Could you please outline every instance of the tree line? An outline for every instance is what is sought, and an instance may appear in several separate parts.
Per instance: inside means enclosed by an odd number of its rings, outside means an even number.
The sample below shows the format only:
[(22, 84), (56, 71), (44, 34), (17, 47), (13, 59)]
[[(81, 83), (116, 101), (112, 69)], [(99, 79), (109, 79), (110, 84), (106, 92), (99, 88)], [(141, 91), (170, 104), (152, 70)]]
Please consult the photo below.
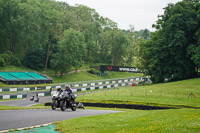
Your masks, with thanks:
[(197, 77), (198, 72), (200, 72), (199, 67), (200, 69), (200, 4), (199, 0), (184, 0), (175, 4), (169, 3), (167, 7), (164, 8), (164, 14), (159, 16), (157, 22), (153, 26), (157, 30), (151, 35), (151, 39), (147, 41), (140, 40), (135, 48), (135, 54), (137, 57), (137, 64), (139, 68), (145, 71), (147, 75), (150, 75), (152, 81), (156, 83), (163, 82), (166, 80), (172, 81), (176, 80), (180, 80), (190, 78)]
[[(29, 67), (37, 70), (50, 68), (55, 70), (55, 72), (59, 72), (61, 75), (69, 70), (72, 66), (78, 69), (84, 63), (98, 63), (100, 62), (112, 65), (131, 65), (133, 62), (133, 57), (134, 39), (137, 40), (142, 36), (143, 31), (139, 32), (134, 31), (133, 25), (131, 30), (122, 30), (117, 27), (117, 24), (108, 18), (105, 18), (99, 15), (95, 10), (83, 5), (71, 6), (64, 2), (57, 2), (54, 0), (0, 0), (0, 66), (12, 65)], [(147, 29), (146, 32), (151, 33)]]
[(175, 4), (169, 3), (164, 9), (164, 14), (158, 16), (156, 24), (151, 25), (155, 28), (155, 32), (151, 32), (147, 29), (138, 31), (134, 31), (134, 26), (130, 25), (130, 29), (126, 30), (119, 29), (116, 23), (109, 19), (101, 16), (93, 9), (83, 5), (71, 6), (64, 2), (57, 2), (54, 0), (0, 0), (0, 66), (12, 65), (29, 67), (37, 70), (50, 68), (61, 75), (69, 71), (71, 67), (78, 69), (84, 63), (105, 63), (110, 65), (133, 66), (135, 63), (137, 67), (145, 72), (145, 74), (150, 76), (151, 80), (155, 83), (178, 80), (189, 78), (196, 77), (199, 71), (200, 65), (200, 4), (199, 0), (183, 0)]

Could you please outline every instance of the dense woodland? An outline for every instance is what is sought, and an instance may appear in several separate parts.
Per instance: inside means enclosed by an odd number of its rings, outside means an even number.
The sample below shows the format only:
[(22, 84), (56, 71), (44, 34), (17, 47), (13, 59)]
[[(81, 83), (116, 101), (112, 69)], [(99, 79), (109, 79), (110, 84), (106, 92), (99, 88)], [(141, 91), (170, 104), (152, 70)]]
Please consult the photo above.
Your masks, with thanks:
[(164, 9), (164, 14), (159, 16), (157, 22), (153, 26), (156, 30), (152, 33), (147, 29), (135, 31), (134, 26), (130, 25), (130, 29), (127, 30), (119, 29), (116, 23), (111, 20), (100, 15), (95, 10), (83, 5), (70, 6), (66, 3), (53, 0), (0, 0), (0, 66), (3, 67), (10, 65), (23, 66), (38, 70), (42, 69), (46, 70), (47, 68), (52, 69), (62, 74), (70, 70), (71, 67), (80, 68), (83, 63), (103, 63), (113, 65), (133, 66), (135, 64), (148, 75), (150, 75), (153, 82), (164, 82), (165, 79), (172, 80), (176, 80), (195, 77), (200, 66), (200, 5), (199, 0), (184, 0), (175, 4), (170, 3)]
[(138, 66), (142, 69), (146, 71), (147, 75), (150, 75), (153, 82), (163, 82), (167, 79), (168, 80), (178, 80), (196, 77), (200, 67), (200, 4), (199, 0), (184, 0), (175, 4), (169, 3), (167, 7), (164, 8), (164, 14), (159, 16), (157, 22), (153, 26), (157, 30), (151, 34), (151, 38), (147, 41), (141, 41), (136, 45), (137, 49), (135, 53), (137, 56), (138, 62)]

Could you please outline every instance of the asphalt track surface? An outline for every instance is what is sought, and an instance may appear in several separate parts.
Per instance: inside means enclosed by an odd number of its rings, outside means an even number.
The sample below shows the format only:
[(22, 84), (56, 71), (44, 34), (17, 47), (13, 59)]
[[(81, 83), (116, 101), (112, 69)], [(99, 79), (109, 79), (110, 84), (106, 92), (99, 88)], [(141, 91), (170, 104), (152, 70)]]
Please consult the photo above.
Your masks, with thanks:
[(97, 115), (109, 113), (115, 113), (119, 111), (103, 110), (91, 110), (87, 109), (87, 110), (78, 109), (75, 111), (71, 111), (71, 109), (68, 109), (64, 111), (62, 111), (59, 109), (54, 110), (48, 109), (30, 109), (26, 110), (1, 110), (0, 113), (0, 119), (1, 117), (0, 126), (0, 131), (14, 129), (27, 127), (45, 124), (64, 120), (78, 117), (87, 116)]
[[(14, 106), (19, 107), (27, 107), (31, 106), (35, 104), (50, 102), (51, 102), (51, 98), (52, 100), (51, 96), (47, 96), (39, 97), (39, 102), (31, 101), (30, 102), (30, 98), (34, 95), (35, 97), (37, 92), (28, 92), (27, 94), (27, 98), (26, 98), (19, 100), (14, 100), (0, 101), (0, 105)], [(89, 93), (94, 93), (92, 92), (86, 92), (84, 93), (80, 93), (77, 95), (81, 95)], [(102, 91), (101, 89), (100, 91)]]
[[(70, 109), (66, 109), (65, 111), (61, 111), (60, 108), (55, 109), (57, 110), (47, 109), (37, 109), (17, 110), (0, 110), (0, 131), (29, 127), (39, 125), (46, 124), (54, 122), (78, 117), (87, 116), (97, 115), (109, 113), (115, 113), (120, 111), (102, 110), (91, 110), (85, 109), (87, 110), (79, 109), (75, 110), (77, 111), (73, 111)], [(41, 97), (39, 97), (40, 99), (38, 103), (33, 102), (35, 101), (30, 101), (30, 97), (33, 95), (36, 95), (33, 93), (28, 93), (28, 94), (27, 98), (19, 100), (12, 100), (4, 101), (0, 101), (0, 105), (14, 106), (21, 107), (27, 107), (32, 105), (41, 103), (50, 102), (51, 100), (51, 96)]]
[(30, 92), (32, 93), (27, 93), (27, 98), (19, 100), (14, 100), (0, 101), (0, 105), (14, 106), (19, 107), (28, 107), (35, 104), (43, 103), (47, 102), (51, 102), (51, 96), (39, 97), (39, 102), (36, 103), (35, 101), (30, 101), (31, 96), (34, 96), (32, 95), (36, 96), (36, 92)]

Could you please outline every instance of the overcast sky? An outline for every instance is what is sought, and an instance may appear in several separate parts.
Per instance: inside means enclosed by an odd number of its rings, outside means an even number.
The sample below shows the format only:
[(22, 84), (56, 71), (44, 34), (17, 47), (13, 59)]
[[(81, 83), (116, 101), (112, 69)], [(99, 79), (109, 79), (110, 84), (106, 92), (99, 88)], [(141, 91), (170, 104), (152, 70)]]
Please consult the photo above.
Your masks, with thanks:
[(118, 28), (123, 29), (129, 29), (129, 24), (134, 25), (135, 30), (139, 30), (147, 28), (151, 31), (155, 31), (152, 28), (152, 24), (155, 24), (157, 20), (157, 16), (163, 14), (164, 12), (163, 8), (167, 6), (168, 3), (176, 3), (182, 0), (56, 0), (59, 1), (64, 1), (68, 3), (69, 5), (73, 6), (76, 4), (82, 4), (94, 9), (102, 16), (110, 19), (118, 24)]

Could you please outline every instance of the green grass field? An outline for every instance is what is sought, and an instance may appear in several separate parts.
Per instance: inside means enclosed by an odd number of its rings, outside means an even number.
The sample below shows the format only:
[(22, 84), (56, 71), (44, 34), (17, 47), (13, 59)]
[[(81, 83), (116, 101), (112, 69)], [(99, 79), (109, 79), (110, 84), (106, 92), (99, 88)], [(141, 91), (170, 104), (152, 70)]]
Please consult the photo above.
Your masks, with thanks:
[[(121, 87), (117, 89), (108, 90), (97, 93), (89, 94), (77, 97), (78, 102), (79, 101), (86, 102), (94, 102), (109, 103), (113, 103), (117, 104), (121, 103), (128, 104), (139, 104), (146, 105), (167, 106), (179, 106), (177, 107), (183, 106), (200, 107), (200, 78), (195, 78), (197, 79), (193, 79), (175, 82), (159, 84), (149, 85), (145, 86), (125, 87)], [(188, 97), (191, 92), (193, 93), (196, 98), (192, 97)]]
[[(199, 133), (200, 129), (200, 109), (194, 109), (196, 108), (200, 108), (200, 78), (195, 78), (197, 79), (192, 79), (174, 82), (160, 84), (156, 84), (143, 86), (127, 87), (123, 87), (112, 89), (104, 90), (101, 92), (89, 94), (77, 97), (76, 101), (89, 102), (93, 102), (112, 103), (119, 104), (117, 103), (132, 104), (152, 105), (157, 106), (168, 106), (182, 108), (180, 109), (156, 110), (149, 110), (141, 111), (143, 110), (119, 109), (116, 108), (111, 110), (124, 111), (118, 113), (99, 115), (97, 116), (81, 117), (58, 122), (55, 123), (56, 129), (62, 133), (70, 132), (91, 133), (158, 133)], [(119, 73), (109, 72), (106, 77), (101, 77), (84, 72), (80, 72), (77, 74), (71, 74), (65, 75), (61, 78), (57, 76), (52, 78), (56, 83), (63, 82), (85, 81), (90, 80), (98, 80), (112, 78), (123, 78), (135, 76), (135, 77), (142, 76), (141, 74), (127, 73)], [(28, 108), (24, 108), (7, 106), (0, 105), (0, 109), (6, 109), (10, 110), (17, 109), (30, 109), (34, 108), (38, 109), (43, 108), (50, 108), (48, 107), (44, 107), (42, 103)], [(191, 92), (193, 93), (195, 97), (188, 97)]]
[[(90, 132), (91, 133), (161, 133), (199, 133), (200, 129), (200, 109), (185, 108), (179, 109), (157, 110), (144, 110), (146, 111), (139, 110), (111, 109), (114, 110), (125, 111), (119, 113), (99, 115), (97, 116), (82, 117), (63, 121), (56, 122), (56, 129), (62, 133), (68, 132), (70, 133), (75, 132), (86, 133)], [(84, 95), (77, 98), (78, 101), (94, 102), (115, 103), (144, 104), (160, 106), (174, 106), (178, 107), (181, 105), (192, 107), (200, 107), (200, 78), (196, 78), (198, 79), (193, 79), (175, 82), (159, 84), (150, 85), (146, 86), (124, 87), (118, 89), (114, 89), (105, 91), (99, 93), (91, 94)], [(192, 91), (196, 98), (188, 98), (188, 94)]]
[(159, 132), (166, 133), (198, 133), (200, 130), (200, 110), (194, 109), (172, 109), (168, 110), (155, 110), (151, 111), (131, 110), (124, 110), (124, 112), (109, 114), (94, 116), (87, 117), (83, 117), (67, 120), (54, 123), (56, 124), (56, 130), (60, 131), (62, 133), (72, 133), (76, 132), (83, 133), (156, 133), (161, 133)]
[(115, 72), (107, 72), (107, 75), (102, 77), (100, 76), (94, 75), (89, 73), (85, 71), (82, 72), (80, 72), (76, 74), (74, 73), (65, 75), (61, 78), (58, 76), (52, 76), (53, 80), (53, 83), (59, 83), (70, 82), (85, 81), (97, 80), (101, 80), (115, 78), (123, 78), (136, 77), (140, 77), (144, 75), (141, 73), (131, 73)]
[(38, 105), (34, 105), (30, 107), (20, 107), (10, 106), (0, 105), (0, 110), (16, 110), (29, 109), (46, 109), (51, 107), (47, 106), (44, 106), (44, 104), (36, 104)]

